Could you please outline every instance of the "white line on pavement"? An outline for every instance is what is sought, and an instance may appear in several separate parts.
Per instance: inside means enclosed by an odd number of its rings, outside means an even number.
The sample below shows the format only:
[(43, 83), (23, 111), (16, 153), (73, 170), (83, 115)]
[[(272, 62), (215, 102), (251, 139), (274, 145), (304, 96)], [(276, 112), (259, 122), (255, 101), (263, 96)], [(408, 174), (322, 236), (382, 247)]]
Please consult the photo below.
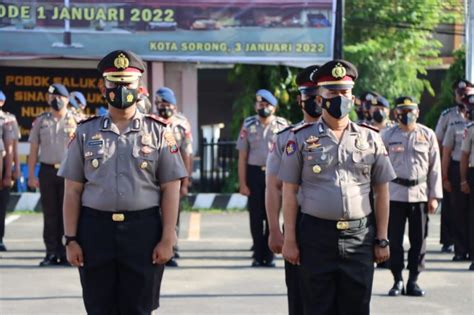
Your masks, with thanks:
[(11, 223), (20, 218), (20, 215), (9, 215), (5, 220), (5, 225), (7, 225)]

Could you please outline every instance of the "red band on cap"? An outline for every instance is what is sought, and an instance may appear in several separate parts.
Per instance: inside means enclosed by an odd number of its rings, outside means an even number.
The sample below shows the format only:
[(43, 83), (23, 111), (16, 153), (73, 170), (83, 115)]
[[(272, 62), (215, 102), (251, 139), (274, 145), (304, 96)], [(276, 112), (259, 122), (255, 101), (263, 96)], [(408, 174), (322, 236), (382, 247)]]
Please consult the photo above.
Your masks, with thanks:
[(300, 87), (317, 87), (316, 83), (312, 82), (304, 82), (304, 83), (297, 85)]
[(131, 67), (129, 67), (125, 69), (121, 70), (117, 68), (113, 67), (111, 68), (106, 69), (102, 72), (106, 73), (113, 72), (136, 72), (141, 73), (141, 71), (139, 69)]

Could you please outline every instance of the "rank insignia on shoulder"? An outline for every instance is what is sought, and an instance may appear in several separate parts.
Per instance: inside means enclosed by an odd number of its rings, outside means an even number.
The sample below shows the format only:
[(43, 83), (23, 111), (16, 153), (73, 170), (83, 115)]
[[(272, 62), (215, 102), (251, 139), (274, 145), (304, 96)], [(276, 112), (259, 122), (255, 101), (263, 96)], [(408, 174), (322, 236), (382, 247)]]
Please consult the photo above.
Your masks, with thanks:
[(287, 156), (289, 156), (295, 153), (297, 149), (296, 143), (293, 141), (291, 140), (287, 142), (286, 149)]

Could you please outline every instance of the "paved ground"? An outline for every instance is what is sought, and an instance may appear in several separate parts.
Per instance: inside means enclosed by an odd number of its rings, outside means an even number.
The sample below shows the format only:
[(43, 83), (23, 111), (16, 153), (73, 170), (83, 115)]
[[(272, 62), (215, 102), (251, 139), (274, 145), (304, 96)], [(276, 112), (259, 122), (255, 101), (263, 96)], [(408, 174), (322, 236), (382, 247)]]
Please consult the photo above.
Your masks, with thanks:
[[(277, 269), (259, 269), (249, 268), (251, 243), (249, 235), (248, 216), (245, 212), (226, 213), (208, 213), (190, 216), (187, 212), (183, 217), (180, 245), (181, 251), (180, 267), (166, 269), (163, 283), (160, 314), (240, 314), (286, 314), (286, 289), (284, 283), (283, 260), (277, 259)], [(42, 269), (36, 267), (44, 255), (41, 237), (42, 215), (23, 215), (7, 225), (6, 243), (10, 251), (0, 254), (0, 314), (85, 314), (77, 271), (73, 268), (62, 267)], [(452, 255), (439, 253), (439, 216), (432, 216), (430, 224), (430, 236), (428, 240), (427, 270), (421, 275), (420, 284), (429, 292), (425, 298), (402, 297), (395, 298), (387, 297), (386, 293), (393, 283), (388, 270), (376, 270), (372, 304), (372, 314), (474, 314), (474, 273), (467, 271), (469, 263), (454, 263), (450, 261)]]

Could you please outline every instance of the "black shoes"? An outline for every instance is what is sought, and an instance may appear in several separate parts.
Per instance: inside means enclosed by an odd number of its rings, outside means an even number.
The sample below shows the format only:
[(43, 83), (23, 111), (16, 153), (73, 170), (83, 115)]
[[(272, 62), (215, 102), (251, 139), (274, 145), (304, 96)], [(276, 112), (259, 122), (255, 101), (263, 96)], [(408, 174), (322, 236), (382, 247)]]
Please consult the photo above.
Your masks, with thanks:
[(0, 241), (0, 252), (4, 252), (8, 250), (7, 249), (3, 242)]
[(267, 267), (271, 268), (275, 267), (275, 264), (273, 260), (269, 261), (261, 261), (253, 260), (251, 267)]
[(59, 265), (59, 260), (56, 255), (52, 254), (47, 254), (46, 256), (39, 264), (40, 267), (44, 267), (55, 266)]
[(453, 245), (443, 245), (441, 249), (441, 252), (444, 253), (451, 253), (453, 250)]
[(410, 296), (421, 297), (425, 295), (425, 291), (420, 288), (417, 283), (412, 281), (408, 281), (406, 288), (406, 295)]
[(468, 256), (467, 258), (467, 254), (462, 255), (458, 254), (456, 254), (452, 259), (452, 261), (456, 262), (465, 261), (469, 261)]
[(389, 290), (388, 295), (391, 296), (398, 296), (402, 294), (405, 294), (404, 285), (403, 281), (396, 281), (391, 289)]
[(165, 264), (166, 266), (171, 267), (178, 267), (178, 264), (174, 258), (172, 258), (167, 262)]

